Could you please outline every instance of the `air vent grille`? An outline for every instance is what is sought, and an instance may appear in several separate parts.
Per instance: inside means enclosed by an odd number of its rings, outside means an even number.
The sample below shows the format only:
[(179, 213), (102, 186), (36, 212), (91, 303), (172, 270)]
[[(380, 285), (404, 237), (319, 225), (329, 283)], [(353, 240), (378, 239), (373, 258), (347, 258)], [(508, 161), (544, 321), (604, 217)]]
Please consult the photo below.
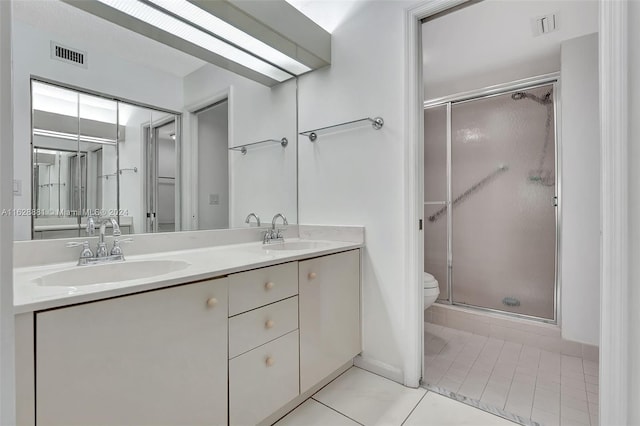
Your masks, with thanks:
[(51, 41), (51, 58), (75, 65), (80, 67), (87, 68), (87, 53), (82, 51), (64, 46), (58, 43)]

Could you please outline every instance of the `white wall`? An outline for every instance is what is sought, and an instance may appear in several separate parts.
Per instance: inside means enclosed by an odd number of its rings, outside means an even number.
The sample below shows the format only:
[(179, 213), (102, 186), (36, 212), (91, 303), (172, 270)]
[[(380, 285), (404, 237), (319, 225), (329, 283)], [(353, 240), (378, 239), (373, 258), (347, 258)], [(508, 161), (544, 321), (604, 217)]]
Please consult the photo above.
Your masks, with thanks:
[[(230, 188), (231, 209), (229, 227), (245, 227), (245, 216), (250, 212), (255, 212), (266, 223), (277, 213), (283, 213), (291, 223), (297, 223), (296, 172), (297, 157), (295, 140), (296, 136), (296, 81), (293, 79), (272, 88), (267, 87), (212, 65), (207, 65), (186, 76), (184, 80), (184, 98), (186, 108), (230, 89), (229, 102), (229, 146), (236, 146), (268, 139), (280, 139), (285, 136), (291, 143), (284, 149), (279, 145), (265, 145), (249, 149), (246, 156), (237, 151), (229, 152)], [(192, 131), (188, 114), (185, 110), (185, 138), (189, 138)]]
[[(229, 185), (228, 162), (228, 102), (224, 102), (199, 114), (198, 115), (198, 229), (202, 230), (209, 229), (224, 229), (229, 227)], [(217, 196), (218, 204), (210, 204), (210, 196)]]
[[(598, 27), (598, 2), (593, 0), (562, 1), (556, 0), (521, 0), (516, 1), (486, 0), (430, 21), (423, 25), (423, 39), (427, 48), (422, 59), (427, 70), (424, 76), (425, 86), (425, 100), (529, 77), (558, 71), (560, 66), (560, 43), (565, 40), (596, 32)], [(540, 36), (533, 36), (531, 19), (551, 13), (556, 13), (558, 27), (556, 31)]]
[(630, 367), (629, 378), (630, 388), (628, 394), (628, 404), (629, 409), (628, 421), (631, 426), (640, 424), (640, 369), (640, 308), (640, 261), (640, 205), (640, 76), (640, 29), (637, 24), (640, 20), (640, 1), (630, 1), (628, 18), (629, 42), (629, 67), (630, 87), (629, 93), (630, 105), (629, 117), (630, 125), (629, 168), (630, 172), (629, 189), (629, 216), (631, 233), (629, 237), (630, 243), (630, 250), (628, 258), (630, 262), (630, 280), (629, 285), (630, 295), (628, 312), (631, 313), (628, 338)]
[(599, 345), (600, 263), (600, 173), (598, 34), (592, 34), (563, 42), (561, 54), (561, 117), (562, 181), (561, 312), (562, 338), (594, 345)]
[[(299, 137), (299, 202), (300, 224), (361, 225), (366, 226), (366, 248), (363, 253), (362, 290), (363, 359), (385, 369), (388, 375), (401, 379), (404, 366), (402, 348), (408, 338), (405, 334), (404, 236), (405, 230), (403, 206), (405, 133), (404, 128), (404, 10), (415, 2), (359, 2), (332, 32), (332, 65), (299, 78), (299, 127), (301, 131), (361, 118), (381, 116), (386, 121), (383, 129), (376, 131), (369, 126), (344, 132), (322, 136), (313, 144), (305, 137)], [(340, 2), (326, 3), (328, 9), (342, 7)]]
[[(22, 181), (23, 195), (14, 199), (17, 208), (31, 208), (30, 173), (31, 155), (29, 146), (30, 136), (30, 76), (36, 76), (53, 80), (61, 83), (91, 90), (142, 103), (180, 112), (183, 104), (182, 87), (182, 78), (121, 60), (93, 46), (87, 45), (82, 39), (69, 39), (44, 32), (20, 22), (14, 21), (13, 34), (14, 61), (13, 65), (14, 79), (14, 152), (15, 178)], [(86, 69), (67, 64), (50, 58), (50, 40), (53, 40), (89, 52), (89, 67)], [(14, 237), (18, 240), (30, 239), (30, 217), (20, 217), (16, 222)]]
[[(7, 425), (15, 425), (15, 413), (14, 326), (13, 303), (13, 220), (11, 216), (1, 214), (0, 219), (0, 424)], [(0, 1), (0, 69), (0, 209), (11, 209), (13, 202), (12, 182), (13, 172), (12, 120), (11, 49), (11, 3), (6, 1)]]

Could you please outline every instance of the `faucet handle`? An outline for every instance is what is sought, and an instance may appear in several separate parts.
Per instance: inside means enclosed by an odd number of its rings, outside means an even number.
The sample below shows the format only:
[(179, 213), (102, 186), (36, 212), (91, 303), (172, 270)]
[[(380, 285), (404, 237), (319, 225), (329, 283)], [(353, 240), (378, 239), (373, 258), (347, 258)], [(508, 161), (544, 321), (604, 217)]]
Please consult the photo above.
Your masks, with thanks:
[(95, 220), (93, 216), (89, 216), (87, 219), (86, 229), (86, 233), (90, 236), (93, 236), (95, 233)]
[(119, 244), (121, 243), (125, 243), (132, 242), (134, 238), (124, 238), (126, 239), (117, 240), (119, 239), (114, 239), (113, 244), (113, 246), (110, 252), (110, 255), (123, 255), (123, 252)]
[(82, 246), (83, 248), (80, 255), (80, 258), (89, 258), (93, 257), (93, 253), (90, 248), (88, 240), (83, 242), (69, 242), (64, 245), (68, 248), (70, 248)]

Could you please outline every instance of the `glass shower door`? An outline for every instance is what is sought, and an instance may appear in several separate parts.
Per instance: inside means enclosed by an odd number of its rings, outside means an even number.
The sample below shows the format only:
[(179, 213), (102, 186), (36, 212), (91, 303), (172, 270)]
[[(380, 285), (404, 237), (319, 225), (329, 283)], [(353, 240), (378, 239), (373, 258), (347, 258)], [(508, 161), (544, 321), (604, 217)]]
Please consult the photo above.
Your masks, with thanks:
[(547, 319), (554, 319), (555, 305), (556, 247), (556, 173), (553, 86), (548, 85), (524, 91), (452, 103), (451, 128), (452, 270), (452, 302), (510, 312)]
[(448, 162), (447, 147), (447, 113), (448, 105), (440, 105), (434, 107), (426, 108), (424, 112), (425, 139), (424, 148), (424, 242), (424, 271), (433, 275), (438, 282), (440, 292), (439, 299), (449, 300), (448, 281), (448, 221), (446, 216), (447, 204), (447, 167)]

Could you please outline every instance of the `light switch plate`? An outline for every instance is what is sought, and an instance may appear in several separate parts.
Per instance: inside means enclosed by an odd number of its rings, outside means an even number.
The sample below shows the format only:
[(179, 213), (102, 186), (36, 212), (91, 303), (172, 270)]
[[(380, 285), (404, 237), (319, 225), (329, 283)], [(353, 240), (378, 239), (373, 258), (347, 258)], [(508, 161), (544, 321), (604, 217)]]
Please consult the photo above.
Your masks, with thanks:
[(22, 196), (22, 181), (17, 179), (14, 179), (13, 182), (13, 195), (16, 196)]

